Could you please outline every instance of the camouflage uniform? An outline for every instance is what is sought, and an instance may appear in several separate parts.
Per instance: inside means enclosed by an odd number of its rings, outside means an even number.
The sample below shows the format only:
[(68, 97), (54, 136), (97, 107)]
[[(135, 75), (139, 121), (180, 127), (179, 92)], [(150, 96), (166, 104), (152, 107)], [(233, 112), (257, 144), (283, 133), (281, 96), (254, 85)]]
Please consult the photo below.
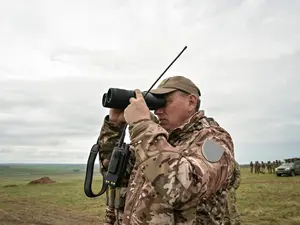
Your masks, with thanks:
[(253, 162), (251, 160), (250, 165), (250, 172), (253, 173)]
[[(136, 162), (130, 178), (123, 218), (123, 224), (130, 224), (134, 225), (143, 224), (196, 224), (196, 216), (195, 216), (197, 204), (204, 202), (208, 205), (211, 201), (206, 200), (215, 197), (215, 193), (224, 187), (232, 173), (234, 164), (233, 144), (230, 136), (225, 130), (218, 126), (214, 120), (204, 117), (204, 112), (200, 111), (193, 116), (187, 123), (173, 130), (170, 134), (159, 125), (149, 120), (136, 123), (128, 127), (129, 128), (132, 145), (136, 158)], [(218, 162), (212, 163), (206, 160), (202, 151), (203, 144), (208, 139), (215, 139), (224, 149), (224, 155)], [(215, 214), (209, 215), (199, 214), (198, 220), (197, 224), (207, 224), (213, 219), (218, 219), (220, 225), (223, 218), (215, 218)]]
[(272, 163), (272, 173), (275, 174), (276, 164), (276, 162), (274, 160)]
[[(185, 124), (173, 130), (170, 134), (158, 124), (150, 120), (138, 122), (129, 127), (132, 150), (135, 154), (136, 158), (134, 160), (135, 164), (131, 174), (129, 184), (126, 195), (126, 202), (122, 218), (122, 224), (128, 225), (151, 224), (220, 224), (224, 223), (225, 213), (219, 213), (225, 211), (226, 195), (224, 197), (224, 191), (228, 187), (230, 178), (234, 167), (234, 156), (232, 139), (228, 133), (216, 123), (213, 119), (205, 117), (203, 111), (199, 111)], [(204, 142), (208, 139), (215, 139), (224, 149), (224, 156), (217, 162), (213, 163), (206, 160), (202, 151)], [(102, 134), (99, 139), (102, 146), (108, 146), (112, 149), (113, 145), (106, 142), (115, 143), (120, 136), (120, 127), (114, 127), (114, 132), (105, 123), (102, 129)], [(196, 208), (197, 210), (197, 222), (196, 219)], [(217, 202), (221, 200), (223, 204)]]
[(260, 172), (263, 173), (265, 173), (265, 164), (262, 160), (261, 163), (261, 168)]
[(237, 201), (236, 194), (236, 190), (239, 188), (241, 180), (240, 167), (238, 163), (236, 162), (235, 161), (235, 165), (232, 178), (231, 177), (230, 185), (227, 192), (227, 202), (226, 219), (226, 223), (224, 224), (233, 225), (237, 225), (241, 224), (239, 212), (238, 212), (236, 203)]
[(255, 163), (255, 173), (260, 173), (260, 164), (257, 160)]

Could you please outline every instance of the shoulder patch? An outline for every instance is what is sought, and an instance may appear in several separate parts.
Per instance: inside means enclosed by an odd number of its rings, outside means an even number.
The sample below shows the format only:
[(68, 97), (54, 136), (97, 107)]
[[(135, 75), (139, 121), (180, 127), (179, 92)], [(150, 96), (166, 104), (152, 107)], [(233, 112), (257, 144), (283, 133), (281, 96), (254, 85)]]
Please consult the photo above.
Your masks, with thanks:
[(223, 147), (218, 143), (214, 140), (210, 139), (206, 139), (202, 147), (202, 153), (206, 160), (213, 163), (219, 161), (223, 155), (224, 151)]

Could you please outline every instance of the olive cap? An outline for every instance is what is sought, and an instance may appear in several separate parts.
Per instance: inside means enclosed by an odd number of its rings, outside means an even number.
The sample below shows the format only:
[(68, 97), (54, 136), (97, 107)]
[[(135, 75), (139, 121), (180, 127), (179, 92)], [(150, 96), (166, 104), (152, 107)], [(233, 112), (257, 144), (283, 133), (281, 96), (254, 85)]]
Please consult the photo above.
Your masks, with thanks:
[(198, 97), (202, 96), (201, 95), (201, 93), (198, 87), (189, 79), (183, 76), (173, 76), (163, 80), (156, 89), (151, 90), (150, 93), (155, 94), (167, 94), (177, 90), (180, 90), (188, 93), (193, 94)]

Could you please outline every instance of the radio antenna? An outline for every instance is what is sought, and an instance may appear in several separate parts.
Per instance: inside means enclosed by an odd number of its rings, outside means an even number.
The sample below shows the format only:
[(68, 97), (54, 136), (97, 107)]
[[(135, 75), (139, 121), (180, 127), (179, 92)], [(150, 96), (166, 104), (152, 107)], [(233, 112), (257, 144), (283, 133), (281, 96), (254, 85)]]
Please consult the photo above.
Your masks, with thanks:
[(173, 64), (181, 55), (186, 49), (187, 47), (186, 45), (183, 49), (177, 56), (164, 71), (157, 79), (149, 89), (146, 93), (145, 96), (147, 95), (154, 86), (161, 78)]
[[(181, 55), (186, 49), (187, 47), (186, 45), (182, 50), (176, 57), (163, 72), (152, 85), (146, 93), (144, 97), (146, 97), (146, 96), (151, 90), (154, 86), (161, 78), (173, 64)], [(123, 129), (120, 139), (119, 143), (119, 147), (122, 147), (124, 142), (125, 136), (125, 132), (127, 128), (127, 123), (126, 123)]]

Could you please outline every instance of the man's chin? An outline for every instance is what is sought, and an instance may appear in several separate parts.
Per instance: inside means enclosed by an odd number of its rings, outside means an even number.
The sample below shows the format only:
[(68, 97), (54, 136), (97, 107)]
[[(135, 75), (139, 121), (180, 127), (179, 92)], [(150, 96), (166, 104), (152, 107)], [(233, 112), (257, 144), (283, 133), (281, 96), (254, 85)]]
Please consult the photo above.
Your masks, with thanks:
[(165, 121), (161, 121), (159, 122), (160, 126), (161, 126), (165, 129), (168, 130), (168, 125)]

